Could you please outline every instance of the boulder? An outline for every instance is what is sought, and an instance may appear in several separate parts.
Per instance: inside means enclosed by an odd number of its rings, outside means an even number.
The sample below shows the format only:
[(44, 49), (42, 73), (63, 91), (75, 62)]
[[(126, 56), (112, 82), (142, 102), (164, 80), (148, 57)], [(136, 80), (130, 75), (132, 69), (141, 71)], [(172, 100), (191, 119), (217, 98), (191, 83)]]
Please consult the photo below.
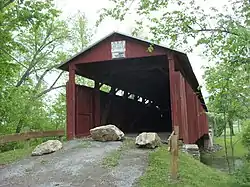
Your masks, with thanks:
[(182, 151), (187, 153), (193, 156), (195, 159), (200, 160), (200, 153), (199, 148), (197, 144), (184, 144), (182, 148)]
[(123, 139), (124, 138), (124, 134), (119, 128), (114, 125), (108, 124), (110, 125), (105, 125), (97, 127), (94, 128), (90, 130), (90, 133), (93, 140), (100, 141), (118, 141)]
[(149, 132), (144, 132), (140, 134), (136, 137), (135, 144), (140, 147), (151, 148), (155, 149), (153, 148), (160, 146), (161, 144), (161, 140), (157, 133)]
[(48, 154), (56, 151), (61, 149), (62, 147), (62, 143), (58, 140), (49, 140), (45, 142), (36, 146), (34, 150), (32, 152), (32, 156), (40, 156), (44, 154)]

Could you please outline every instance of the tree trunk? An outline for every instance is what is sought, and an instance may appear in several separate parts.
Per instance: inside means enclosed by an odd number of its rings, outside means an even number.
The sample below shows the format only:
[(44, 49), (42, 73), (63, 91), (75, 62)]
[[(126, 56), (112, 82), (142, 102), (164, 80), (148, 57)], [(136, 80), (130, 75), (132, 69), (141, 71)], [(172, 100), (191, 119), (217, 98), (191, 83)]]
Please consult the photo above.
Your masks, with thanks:
[(239, 118), (237, 121), (238, 127), (238, 133), (241, 131)]
[(22, 129), (23, 125), (23, 123), (22, 119), (20, 119), (17, 125), (15, 133), (20, 133)]
[(228, 156), (227, 143), (226, 129), (227, 125), (225, 124), (227, 124), (225, 114), (224, 112), (224, 124), (225, 122), (224, 127), (224, 140), (225, 152), (225, 156), (228, 167), (229, 174), (230, 173), (231, 173), (230, 163), (229, 160)]
[(230, 120), (228, 121), (230, 130), (230, 135), (235, 136), (233, 125), (233, 124), (232, 120)]
[(231, 153), (232, 158), (232, 162), (233, 170), (235, 170), (235, 166), (234, 151), (233, 138), (234, 134), (232, 133), (234, 133), (233, 128), (233, 123), (231, 119), (229, 119), (228, 122), (230, 129), (230, 143), (231, 149), (232, 155)]
[(212, 123), (213, 133), (214, 136), (217, 136), (217, 127), (216, 120), (216, 116), (214, 116), (214, 122)]

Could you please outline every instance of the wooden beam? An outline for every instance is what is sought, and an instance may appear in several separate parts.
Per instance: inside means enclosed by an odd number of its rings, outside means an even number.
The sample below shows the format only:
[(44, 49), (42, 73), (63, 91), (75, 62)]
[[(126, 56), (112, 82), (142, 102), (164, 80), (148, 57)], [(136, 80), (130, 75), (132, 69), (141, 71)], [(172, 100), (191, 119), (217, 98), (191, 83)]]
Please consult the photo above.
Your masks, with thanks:
[(179, 126), (174, 126), (174, 133), (171, 138), (171, 156), (172, 154), (171, 163), (171, 179), (173, 180), (177, 180), (178, 178), (178, 153), (179, 149), (178, 145), (179, 133)]
[(101, 85), (100, 87), (101, 84), (99, 82), (95, 81), (95, 84), (93, 98), (94, 103), (93, 106), (93, 116), (94, 114), (93, 118), (94, 120), (93, 127), (99, 126), (100, 124), (100, 89)]
[(75, 88), (76, 90), (75, 81), (75, 74), (76, 68), (74, 64), (70, 64), (69, 67), (69, 79), (67, 93), (67, 139), (69, 140), (74, 138), (75, 136), (76, 117), (76, 101), (75, 96), (76, 98), (76, 93)]
[(15, 134), (10, 134), (2, 136), (0, 136), (0, 145), (6, 143), (12, 142), (16, 142), (20, 141), (27, 140), (35, 138), (50, 137), (51, 137), (55, 136), (60, 137), (65, 135), (65, 130), (56, 130), (52, 131), (43, 131), (27, 132)]

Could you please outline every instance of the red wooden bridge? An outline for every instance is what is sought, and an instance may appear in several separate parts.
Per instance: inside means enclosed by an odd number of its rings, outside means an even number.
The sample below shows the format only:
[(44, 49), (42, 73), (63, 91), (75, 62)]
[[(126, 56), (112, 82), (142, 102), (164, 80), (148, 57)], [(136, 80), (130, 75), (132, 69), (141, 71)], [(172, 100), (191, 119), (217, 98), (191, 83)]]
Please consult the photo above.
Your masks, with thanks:
[[(89, 129), (104, 124), (111, 123), (116, 125), (126, 133), (138, 133), (143, 131), (166, 132), (171, 132), (174, 126), (178, 124), (180, 131), (180, 138), (186, 143), (198, 143), (207, 138), (208, 132), (208, 122), (206, 114), (207, 109), (198, 83), (186, 54), (155, 44), (136, 38), (119, 33), (114, 32), (86, 49), (60, 65), (59, 68), (69, 72), (69, 80), (67, 84), (67, 139), (89, 135)], [(75, 80), (76, 75), (85, 77), (94, 80), (95, 86), (91, 88), (80, 85), (76, 85)], [(100, 91), (104, 84), (112, 87), (108, 92)], [(153, 51), (148, 50), (150, 46), (153, 47)]]

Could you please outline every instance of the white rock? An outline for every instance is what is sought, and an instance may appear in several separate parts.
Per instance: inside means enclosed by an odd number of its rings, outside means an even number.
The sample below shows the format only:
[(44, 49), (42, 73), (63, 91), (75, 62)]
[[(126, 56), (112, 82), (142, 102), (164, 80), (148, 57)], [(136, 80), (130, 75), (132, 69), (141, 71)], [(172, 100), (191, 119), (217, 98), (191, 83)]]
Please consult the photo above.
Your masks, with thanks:
[(161, 145), (161, 140), (157, 133), (149, 132), (144, 132), (140, 134), (136, 137), (135, 144), (139, 146), (140, 147), (153, 148), (157, 147)]
[(197, 144), (184, 144), (182, 148), (182, 151), (187, 153), (193, 156), (195, 159), (200, 160), (200, 153), (199, 148)]
[(199, 150), (199, 148), (197, 144), (184, 144), (183, 147), (184, 149), (189, 150)]
[(90, 130), (90, 134), (91, 134), (93, 140), (102, 141), (118, 141), (123, 139), (124, 138), (124, 134), (119, 128), (114, 125), (110, 125), (112, 124), (108, 125), (107, 125), (96, 127)]
[(45, 154), (51, 153), (56, 151), (62, 148), (62, 143), (58, 140), (49, 140), (41, 144), (36, 146), (34, 150), (32, 152), (32, 156), (39, 156)]

